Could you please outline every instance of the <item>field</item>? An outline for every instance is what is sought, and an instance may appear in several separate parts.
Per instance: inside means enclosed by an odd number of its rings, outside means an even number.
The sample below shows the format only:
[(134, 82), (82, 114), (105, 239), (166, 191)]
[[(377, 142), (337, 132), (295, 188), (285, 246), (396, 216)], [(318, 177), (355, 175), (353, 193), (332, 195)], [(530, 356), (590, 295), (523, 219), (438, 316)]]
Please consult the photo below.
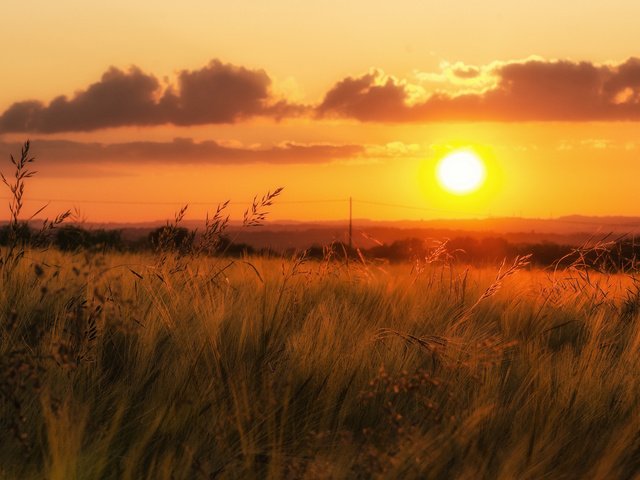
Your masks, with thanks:
[(1, 478), (46, 479), (391, 478), (537, 479), (542, 478), (636, 478), (640, 470), (640, 294), (633, 274), (600, 274), (577, 265), (558, 271), (532, 269), (524, 259), (498, 267), (470, 268), (434, 258), (413, 264), (383, 265), (360, 261), (248, 258), (233, 260), (209, 257), (160, 259), (150, 254), (32, 252), (3, 268), (0, 290), (0, 474)]

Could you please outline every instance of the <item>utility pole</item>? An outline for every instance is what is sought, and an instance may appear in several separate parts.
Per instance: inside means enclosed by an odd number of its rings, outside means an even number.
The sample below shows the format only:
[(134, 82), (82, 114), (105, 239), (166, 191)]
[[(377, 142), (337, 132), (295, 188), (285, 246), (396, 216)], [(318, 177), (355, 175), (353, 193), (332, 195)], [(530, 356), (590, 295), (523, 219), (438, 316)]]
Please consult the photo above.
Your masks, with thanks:
[(352, 249), (352, 197), (350, 197), (349, 200), (349, 232), (348, 237), (349, 251), (353, 250)]

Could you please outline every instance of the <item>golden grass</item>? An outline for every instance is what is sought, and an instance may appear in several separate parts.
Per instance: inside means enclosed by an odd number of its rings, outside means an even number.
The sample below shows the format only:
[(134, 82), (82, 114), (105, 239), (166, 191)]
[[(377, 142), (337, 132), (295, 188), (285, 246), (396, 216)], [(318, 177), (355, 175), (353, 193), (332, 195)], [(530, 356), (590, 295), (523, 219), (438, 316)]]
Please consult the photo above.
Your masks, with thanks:
[(640, 470), (640, 329), (638, 285), (633, 276), (592, 274), (587, 278), (582, 270), (541, 271), (516, 262), (514, 270), (474, 269), (434, 262), (416, 269), (409, 265), (384, 266), (245, 257), (229, 266), (220, 259), (199, 257), (175, 268), (170, 258), (160, 265), (154, 256), (126, 254), (69, 254), (28, 252), (0, 281), (0, 478), (36, 479), (347, 478), (458, 478), (462, 479), (633, 478)]

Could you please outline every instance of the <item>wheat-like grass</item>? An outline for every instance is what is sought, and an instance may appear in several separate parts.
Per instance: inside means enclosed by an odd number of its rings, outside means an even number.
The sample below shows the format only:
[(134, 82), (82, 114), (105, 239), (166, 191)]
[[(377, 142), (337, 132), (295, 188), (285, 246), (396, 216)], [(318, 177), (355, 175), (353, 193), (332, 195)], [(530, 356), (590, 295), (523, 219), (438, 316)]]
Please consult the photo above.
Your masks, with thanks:
[[(223, 203), (205, 226), (202, 250), (180, 252), (173, 240), (165, 239), (157, 253), (95, 252), (29, 249), (0, 276), (0, 478), (46, 479), (379, 478), (473, 479), (556, 478), (634, 478), (640, 470), (640, 375), (639, 273), (627, 262), (624, 274), (614, 273), (600, 245), (592, 254), (585, 248), (548, 271), (532, 268), (526, 255), (494, 267), (474, 268), (459, 264), (443, 246), (413, 263), (379, 266), (365, 257), (349, 263), (329, 248), (324, 259), (247, 257), (234, 262), (204, 253), (216, 245), (228, 222)], [(246, 212), (247, 227), (264, 220), (260, 213), (278, 194), (269, 193)], [(177, 232), (185, 212), (183, 208), (168, 227)]]

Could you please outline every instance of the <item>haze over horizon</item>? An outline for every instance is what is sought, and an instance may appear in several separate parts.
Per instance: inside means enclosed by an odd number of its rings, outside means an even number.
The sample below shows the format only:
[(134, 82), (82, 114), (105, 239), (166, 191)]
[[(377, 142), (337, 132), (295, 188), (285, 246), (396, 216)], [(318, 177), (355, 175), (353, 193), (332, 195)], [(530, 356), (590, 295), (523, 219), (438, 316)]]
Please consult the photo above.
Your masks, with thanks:
[[(311, 6), (283, 0), (262, 4), (246, 1), (220, 6), (204, 2), (111, 2), (107, 5), (87, 5), (78, 1), (48, 2), (38, 0), (27, 5), (14, 2), (4, 8), (10, 21), (1, 32), (0, 61), (9, 68), (0, 93), (0, 172), (9, 172), (9, 154), (18, 155), (21, 142), (31, 138), (38, 175), (27, 184), (27, 215), (49, 200), (49, 212), (78, 206), (91, 222), (141, 222), (171, 217), (178, 204), (190, 202), (189, 218), (198, 219), (227, 198), (239, 204), (231, 211), (236, 220), (253, 197), (283, 185), (286, 190), (271, 210), (270, 220), (322, 221), (346, 218), (345, 198), (360, 200), (354, 216), (381, 221), (512, 216), (543, 218), (578, 214), (590, 216), (640, 216), (637, 198), (640, 104), (640, 64), (635, 19), (640, 18), (640, 4), (626, 0), (593, 2), (577, 7), (546, 0), (527, 6), (505, 1), (440, 3), (436, 2), (327, 2)], [(456, 196), (442, 187), (435, 174), (439, 160), (458, 149), (474, 151), (486, 168), (486, 181), (471, 193)]]

